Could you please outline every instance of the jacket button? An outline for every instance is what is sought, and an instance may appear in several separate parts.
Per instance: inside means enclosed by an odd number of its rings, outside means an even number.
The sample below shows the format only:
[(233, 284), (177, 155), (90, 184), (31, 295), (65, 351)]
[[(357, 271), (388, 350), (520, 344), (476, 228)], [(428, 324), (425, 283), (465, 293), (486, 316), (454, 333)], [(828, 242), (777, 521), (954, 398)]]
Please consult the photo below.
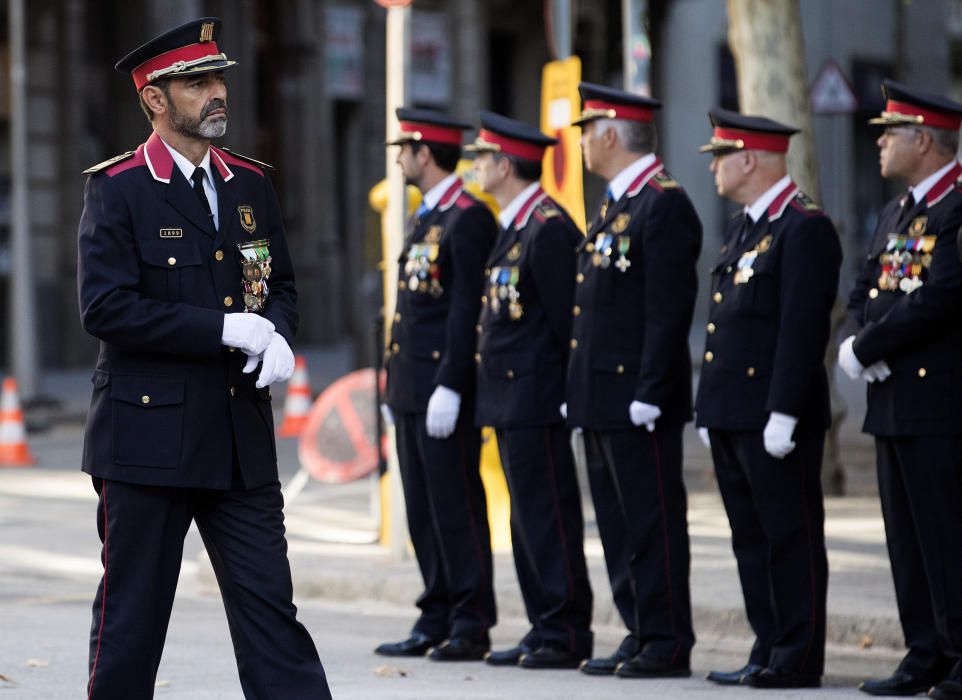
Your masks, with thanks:
[(721, 303), (723, 296), (721, 292), (715, 292), (712, 298), (715, 303)]
[(508, 369), (506, 372), (506, 377), (509, 379), (513, 379), (515, 375), (512, 369)]
[(484, 304), (488, 303), (487, 302), (487, 297), (486, 295), (482, 295), (481, 299), (481, 303)]
[(402, 316), (399, 312), (394, 314), (394, 321), (396, 322), (400, 322), (402, 318)]
[(579, 272), (576, 276), (576, 282), (580, 284), (584, 281), (584, 274)]
[(223, 260), (224, 256), (224, 254), (223, 250), (217, 249), (214, 254), (215, 260), (219, 262)]
[(171, 266), (175, 266), (177, 261), (175, 257), (169, 257), (167, 263)]
[(486, 277), (487, 276), (490, 276), (491, 272), (491, 268), (489, 267), (487, 268), (486, 268), (484, 273)]
[(873, 288), (871, 289), (870, 289), (868, 294), (869, 298), (873, 299), (877, 298), (879, 294), (879, 290), (877, 288)]
[(229, 307), (233, 305), (233, 300), (231, 296), (226, 296), (223, 301), (225, 307)]
[(709, 334), (713, 334), (714, 333), (716, 329), (716, 325), (714, 323), (710, 322), (706, 325), (706, 329)]
[(755, 374), (755, 368), (753, 367), (748, 367), (746, 371), (747, 376), (752, 378)]
[(439, 360), (441, 355), (439, 351), (437, 350), (433, 350), (431, 354), (432, 359), (437, 360)]
[(704, 355), (704, 360), (709, 363), (713, 361), (714, 357), (713, 352), (711, 351), (707, 351)]
[(229, 352), (235, 352), (236, 350), (236, 348), (234, 347), (228, 347)]
[(577, 339), (572, 338), (570, 342), (570, 346), (573, 350), (574, 349), (578, 347), (578, 343)]
[(399, 281), (398, 284), (398, 290), (402, 290), (406, 289), (407, 285), (404, 281)]
[(481, 354), (479, 353), (475, 353), (474, 358), (475, 362), (479, 364), (480, 364), (481, 360)]
[(616, 372), (619, 374), (623, 374), (624, 372), (624, 367), (622, 364), (618, 364), (616, 368)]
[(236, 387), (232, 386), (229, 389), (230, 396), (233, 397), (236, 395)]
[(579, 305), (575, 305), (573, 308), (572, 312), (574, 316), (579, 316), (581, 312), (581, 308)]
[(482, 334), (483, 332), (483, 327), (481, 324), (477, 324), (475, 328), (475, 329), (478, 334)]
[(399, 344), (400, 343), (394, 342), (391, 347), (392, 352), (398, 352), (400, 348)]
[(733, 268), (730, 265), (725, 268), (726, 275), (731, 273)]
[(922, 378), (926, 377), (927, 371), (923, 366), (923, 368), (919, 368), (918, 373), (918, 377)]
[(141, 398), (142, 404), (146, 405), (150, 403), (150, 399), (149, 395), (143, 395)]
[(588, 242), (585, 246), (585, 250), (588, 252), (593, 252), (595, 248), (594, 243), (592, 242)]

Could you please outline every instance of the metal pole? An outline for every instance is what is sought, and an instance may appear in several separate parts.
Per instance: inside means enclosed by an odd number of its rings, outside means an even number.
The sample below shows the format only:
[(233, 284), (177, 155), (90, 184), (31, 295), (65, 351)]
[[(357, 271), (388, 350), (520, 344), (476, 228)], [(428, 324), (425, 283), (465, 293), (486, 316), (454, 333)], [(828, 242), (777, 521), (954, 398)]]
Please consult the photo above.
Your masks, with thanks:
[(557, 53), (557, 59), (562, 60), (572, 55), (573, 34), (572, 25), (573, 7), (575, 0), (551, 0), (552, 16), (552, 21), (554, 32), (554, 43)]
[[(387, 9), (386, 66), (386, 142), (397, 136), (398, 126), (395, 109), (405, 104), (409, 92), (410, 74), (409, 66), (411, 10), (410, 6), (394, 6)], [(385, 162), (388, 184), (388, 201), (385, 213), (387, 228), (384, 247), (385, 323), (392, 317), (396, 303), (397, 279), (396, 261), (401, 254), (407, 207), (405, 181), (396, 161), (396, 148), (387, 148)], [(408, 535), (403, 493), (396, 449), (389, 449), (388, 466), (390, 497), (390, 550), (397, 558), (407, 558)], [(389, 445), (395, 445), (393, 427), (389, 427)]]
[(18, 382), (21, 398), (35, 398), (38, 392), (38, 376), (35, 297), (30, 239), (28, 179), (29, 175), (27, 129), (25, 22), (24, 0), (8, 0), (10, 60), (10, 114), (11, 232), (11, 266), (9, 278), (9, 349), (12, 360), (13, 372)]
[(644, 27), (644, 18), (647, 13), (647, 0), (622, 0), (623, 68), (623, 86), (626, 91), (637, 94), (650, 95), (650, 80), (649, 76), (651, 56), (650, 42)]

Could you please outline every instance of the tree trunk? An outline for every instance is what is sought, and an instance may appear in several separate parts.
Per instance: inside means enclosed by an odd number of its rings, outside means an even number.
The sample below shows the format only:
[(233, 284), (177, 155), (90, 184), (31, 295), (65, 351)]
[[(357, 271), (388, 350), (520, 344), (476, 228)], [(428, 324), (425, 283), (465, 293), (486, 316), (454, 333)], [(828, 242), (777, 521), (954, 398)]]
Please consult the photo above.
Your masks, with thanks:
[[(792, 138), (788, 158), (789, 171), (802, 190), (818, 200), (819, 196), (818, 172), (813, 137), (799, 0), (728, 0), (729, 42), (735, 61), (741, 113), (766, 116), (797, 128), (802, 132)], [(828, 494), (844, 493), (845, 477), (839, 456), (838, 429), (846, 413), (846, 407), (836, 388), (834, 380), (834, 343), (830, 342), (826, 358), (832, 401), (832, 425), (826, 441), (822, 474), (823, 490)], [(833, 336), (844, 312), (840, 303), (836, 303), (832, 315)]]

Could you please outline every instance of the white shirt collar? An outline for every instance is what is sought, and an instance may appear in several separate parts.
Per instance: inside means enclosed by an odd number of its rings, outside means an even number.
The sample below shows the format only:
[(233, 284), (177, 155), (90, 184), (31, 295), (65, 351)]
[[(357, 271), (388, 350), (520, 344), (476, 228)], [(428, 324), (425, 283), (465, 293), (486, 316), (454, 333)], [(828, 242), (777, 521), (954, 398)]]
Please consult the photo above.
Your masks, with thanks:
[(534, 181), (523, 190), (503, 209), (499, 213), (498, 218), (502, 228), (506, 230), (510, 227), (515, 218), (523, 207), (540, 187), (540, 182)]
[(208, 180), (211, 186), (213, 186), (213, 178), (211, 170), (210, 155), (210, 149), (207, 150), (201, 162), (198, 166), (194, 166), (188, 159), (173, 148), (161, 138), (161, 141), (170, 153), (175, 163), (186, 179), (192, 186), (192, 176), (196, 167), (200, 167), (204, 170), (206, 179)]
[(917, 185), (909, 188), (916, 203), (920, 202), (932, 188), (956, 163), (955, 159), (949, 161), (946, 165), (941, 168), (927, 177)]
[(609, 183), (609, 187), (612, 193), (614, 201), (619, 201), (634, 180), (647, 168), (655, 162), (656, 156), (653, 152), (639, 158), (621, 171)]
[(422, 203), (426, 206), (428, 210), (433, 210), (438, 204), (442, 197), (457, 180), (458, 176), (455, 172), (446, 177), (425, 193), (423, 194)]
[(774, 184), (749, 206), (745, 206), (744, 211), (751, 219), (753, 223), (759, 221), (762, 216), (766, 214), (768, 208), (778, 195), (782, 193), (791, 181), (790, 175), (786, 175)]

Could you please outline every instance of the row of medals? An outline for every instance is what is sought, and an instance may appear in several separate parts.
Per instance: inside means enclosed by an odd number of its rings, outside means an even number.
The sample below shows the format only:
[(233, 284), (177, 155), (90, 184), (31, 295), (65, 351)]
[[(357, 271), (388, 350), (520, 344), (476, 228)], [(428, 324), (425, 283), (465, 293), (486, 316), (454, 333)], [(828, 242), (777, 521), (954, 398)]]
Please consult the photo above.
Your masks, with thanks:
[(907, 236), (892, 233), (889, 237), (885, 250), (879, 257), (881, 273), (878, 279), (878, 288), (885, 291), (894, 291), (898, 289), (906, 293), (911, 293), (924, 284), (920, 278), (924, 270), (930, 267), (932, 260), (932, 252), (936, 240), (936, 236)]
[(269, 292), (267, 281), (271, 273), (271, 264), (272, 259), (269, 250), (269, 240), (248, 241), (237, 246), (241, 256), (243, 300), (247, 311), (257, 313), (262, 312), (265, 306)]
[(427, 243), (425, 244), (413, 244), (408, 251), (407, 258), (404, 268), (404, 273), (408, 278), (408, 289), (413, 292), (429, 293), (436, 298), (443, 294), (443, 289), (440, 283), (440, 268), (436, 262), (439, 252), (439, 243)]
[(511, 320), (520, 320), (523, 315), (523, 307), (519, 300), (520, 296), (517, 286), (519, 281), (520, 271), (519, 267), (493, 267), (489, 276), (490, 287), (489, 294), (489, 304), (493, 313), (499, 313), (503, 303), (507, 302), (508, 313)]
[[(631, 265), (631, 261), (627, 257), (631, 242), (629, 235), (621, 235), (617, 236), (603, 232), (596, 235), (593, 248), (592, 266), (606, 269), (613, 265), (624, 274)], [(612, 263), (612, 256), (617, 244), (618, 259)]]

